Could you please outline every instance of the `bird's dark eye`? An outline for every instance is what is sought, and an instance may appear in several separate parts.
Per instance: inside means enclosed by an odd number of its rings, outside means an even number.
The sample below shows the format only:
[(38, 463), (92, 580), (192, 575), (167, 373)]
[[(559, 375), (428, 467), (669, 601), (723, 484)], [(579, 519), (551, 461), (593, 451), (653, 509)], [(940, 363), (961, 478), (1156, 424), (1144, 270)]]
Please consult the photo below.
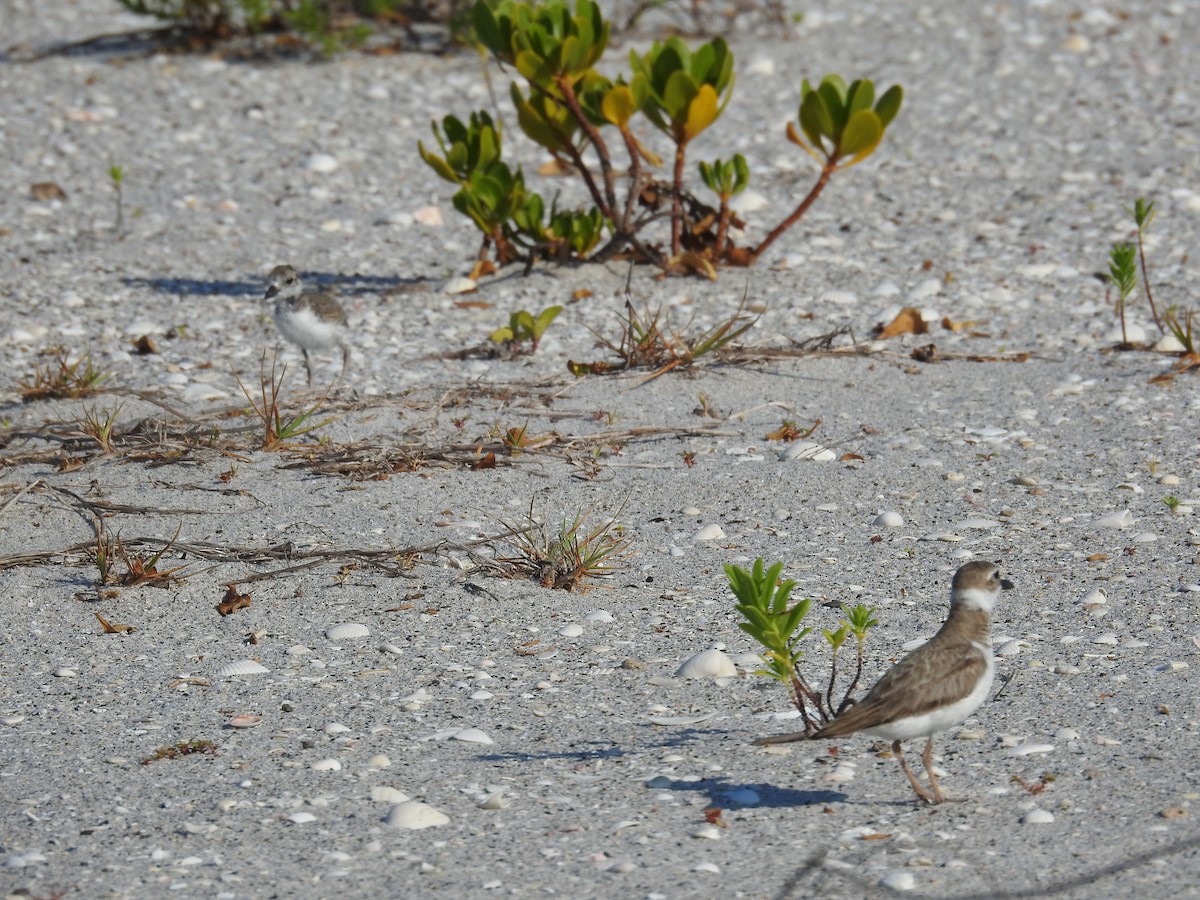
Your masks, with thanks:
[(295, 279), (295, 278), (289, 276), (286, 280), (286, 284), (290, 284), (294, 283)]

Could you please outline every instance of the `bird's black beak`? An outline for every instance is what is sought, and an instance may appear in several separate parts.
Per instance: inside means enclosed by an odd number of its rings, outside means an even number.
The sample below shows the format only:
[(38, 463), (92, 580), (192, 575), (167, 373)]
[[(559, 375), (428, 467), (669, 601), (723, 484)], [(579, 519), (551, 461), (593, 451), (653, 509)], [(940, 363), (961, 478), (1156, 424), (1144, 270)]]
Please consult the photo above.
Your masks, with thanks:
[(270, 285), (267, 290), (264, 299), (271, 299), (279, 292), (279, 288), (275, 285)]
[(1015, 583), (1008, 579), (1002, 577), (1001, 582), (1001, 586), (1003, 590), (1010, 590), (1015, 588)]

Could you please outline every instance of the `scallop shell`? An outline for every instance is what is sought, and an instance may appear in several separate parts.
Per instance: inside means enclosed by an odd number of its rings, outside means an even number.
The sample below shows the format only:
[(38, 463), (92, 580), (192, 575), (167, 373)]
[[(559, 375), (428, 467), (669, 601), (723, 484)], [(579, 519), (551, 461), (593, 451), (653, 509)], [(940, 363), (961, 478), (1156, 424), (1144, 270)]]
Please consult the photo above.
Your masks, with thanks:
[(385, 824), (392, 827), (413, 830), (439, 826), (447, 824), (450, 820), (448, 816), (436, 809), (418, 801), (408, 800), (392, 807), (383, 820)]
[(326, 636), (329, 640), (336, 641), (348, 640), (368, 637), (371, 633), (369, 628), (363, 624), (355, 623), (344, 623), (332, 626), (326, 630)]
[(1091, 527), (1102, 528), (1124, 529), (1134, 524), (1134, 519), (1132, 513), (1128, 510), (1120, 510), (1105, 515), (1091, 522)]
[(692, 655), (683, 662), (675, 673), (676, 677), (691, 678), (724, 677), (733, 677), (737, 676), (737, 670), (729, 656), (721, 650), (715, 649), (709, 649)]
[(709, 524), (698, 530), (692, 538), (696, 541), (708, 541), (724, 539), (727, 536), (719, 524)]
[(256, 661), (248, 658), (227, 663), (216, 670), (215, 677), (220, 678), (229, 678), (238, 676), (267, 674), (269, 670)]
[(456, 740), (472, 743), (486, 744), (489, 745), (495, 742), (484, 732), (477, 728), (471, 727), (457, 730), (450, 736)]
[(835, 451), (820, 444), (806, 441), (795, 441), (779, 453), (779, 459), (785, 462), (798, 460), (831, 461), (838, 457)]
[(881, 512), (873, 521), (872, 524), (879, 527), (902, 527), (905, 523), (904, 519), (898, 512), (889, 510)]
[(394, 805), (408, 801), (410, 798), (407, 794), (400, 790), (389, 786), (378, 785), (371, 788), (370, 796), (372, 801), (381, 802), (386, 802)]

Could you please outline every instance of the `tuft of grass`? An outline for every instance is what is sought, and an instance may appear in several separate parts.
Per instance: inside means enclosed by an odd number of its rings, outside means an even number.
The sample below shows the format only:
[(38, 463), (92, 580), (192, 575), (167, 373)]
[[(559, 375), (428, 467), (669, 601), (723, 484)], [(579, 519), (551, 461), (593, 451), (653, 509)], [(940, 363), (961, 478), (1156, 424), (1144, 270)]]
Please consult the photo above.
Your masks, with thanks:
[(27, 403), (49, 399), (82, 398), (96, 393), (108, 374), (96, 367), (90, 351), (72, 362), (64, 348), (57, 348), (50, 352), (51, 359), (44, 364), (35, 362), (34, 372), (30, 377), (18, 382), (22, 400)]
[(289, 416), (280, 409), (281, 389), (286, 370), (286, 363), (277, 369), (277, 356), (272, 354), (269, 374), (266, 365), (266, 350), (260, 358), (260, 370), (258, 400), (254, 397), (235, 372), (234, 377), (250, 404), (254, 414), (262, 424), (262, 438), (260, 449), (270, 451), (282, 449), (298, 437), (308, 434), (328, 424), (332, 417), (314, 423), (314, 414), (326, 396), (310, 407)]
[(497, 559), (512, 575), (527, 577), (544, 587), (571, 591), (588, 589), (587, 580), (612, 576), (614, 559), (628, 551), (631, 543), (614, 518), (592, 525), (585, 524), (590, 511), (578, 512), (571, 518), (563, 518), (557, 527), (549, 527), (534, 517), (532, 503), (521, 525), (506, 524), (510, 532), (509, 543), (517, 555)]
[(698, 335), (687, 337), (669, 330), (661, 307), (651, 314), (648, 309), (639, 314), (630, 300), (626, 298), (625, 315), (618, 315), (620, 329), (614, 339), (597, 334), (598, 345), (617, 355), (618, 362), (568, 362), (568, 369), (576, 376), (591, 374), (610, 374), (643, 367), (653, 370), (646, 380), (650, 380), (673, 370), (689, 368), (702, 358), (722, 350), (756, 324), (759, 317), (746, 315), (744, 302), (732, 316)]
[(119, 404), (113, 408), (106, 408), (101, 411), (85, 407), (81, 416), (76, 418), (76, 422), (82, 432), (95, 441), (103, 453), (111, 455), (114, 451), (113, 438), (115, 434), (117, 418), (123, 408), (123, 404)]
[[(113, 584), (123, 587), (150, 586), (164, 588), (183, 581), (185, 576), (181, 574), (188, 566), (181, 566), (160, 570), (158, 566), (163, 556), (167, 553), (177, 540), (182, 526), (178, 528), (173, 538), (156, 553), (148, 557), (130, 554), (119, 535), (113, 536), (106, 529), (101, 518), (93, 521), (95, 537), (90, 553), (97, 568), (100, 584)], [(115, 564), (118, 559), (124, 564), (125, 573), (116, 572)]]

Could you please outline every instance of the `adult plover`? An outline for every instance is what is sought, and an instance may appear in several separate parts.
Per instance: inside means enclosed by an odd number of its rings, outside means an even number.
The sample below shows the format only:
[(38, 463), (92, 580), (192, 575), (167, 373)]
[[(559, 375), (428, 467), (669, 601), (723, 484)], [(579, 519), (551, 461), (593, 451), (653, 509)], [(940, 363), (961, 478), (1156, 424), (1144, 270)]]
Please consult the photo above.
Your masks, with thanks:
[(287, 340), (301, 348), (307, 371), (308, 385), (313, 383), (313, 370), (308, 351), (329, 349), (336, 346), (343, 352), (342, 367), (337, 380), (344, 378), (349, 363), (350, 351), (347, 339), (347, 320), (341, 305), (330, 295), (323, 292), (306, 293), (295, 269), (289, 265), (278, 265), (271, 271), (264, 300), (275, 299), (274, 320), (280, 332)]
[[(964, 721), (984, 702), (993, 681), (994, 667), (989, 634), (990, 616), (1001, 590), (1013, 587), (1011, 582), (1002, 579), (997, 565), (977, 560), (960, 567), (952, 579), (949, 617), (935, 636), (889, 669), (864, 697), (813, 734), (796, 733), (760, 739), (757, 744), (770, 744), (809, 739), (823, 739), (860, 734), (892, 741), (891, 748), (917, 795), (927, 803), (940, 803), (945, 799), (932, 767), (933, 735)], [(924, 788), (903, 756), (900, 742), (919, 737), (928, 737), (922, 758), (932, 791)]]

